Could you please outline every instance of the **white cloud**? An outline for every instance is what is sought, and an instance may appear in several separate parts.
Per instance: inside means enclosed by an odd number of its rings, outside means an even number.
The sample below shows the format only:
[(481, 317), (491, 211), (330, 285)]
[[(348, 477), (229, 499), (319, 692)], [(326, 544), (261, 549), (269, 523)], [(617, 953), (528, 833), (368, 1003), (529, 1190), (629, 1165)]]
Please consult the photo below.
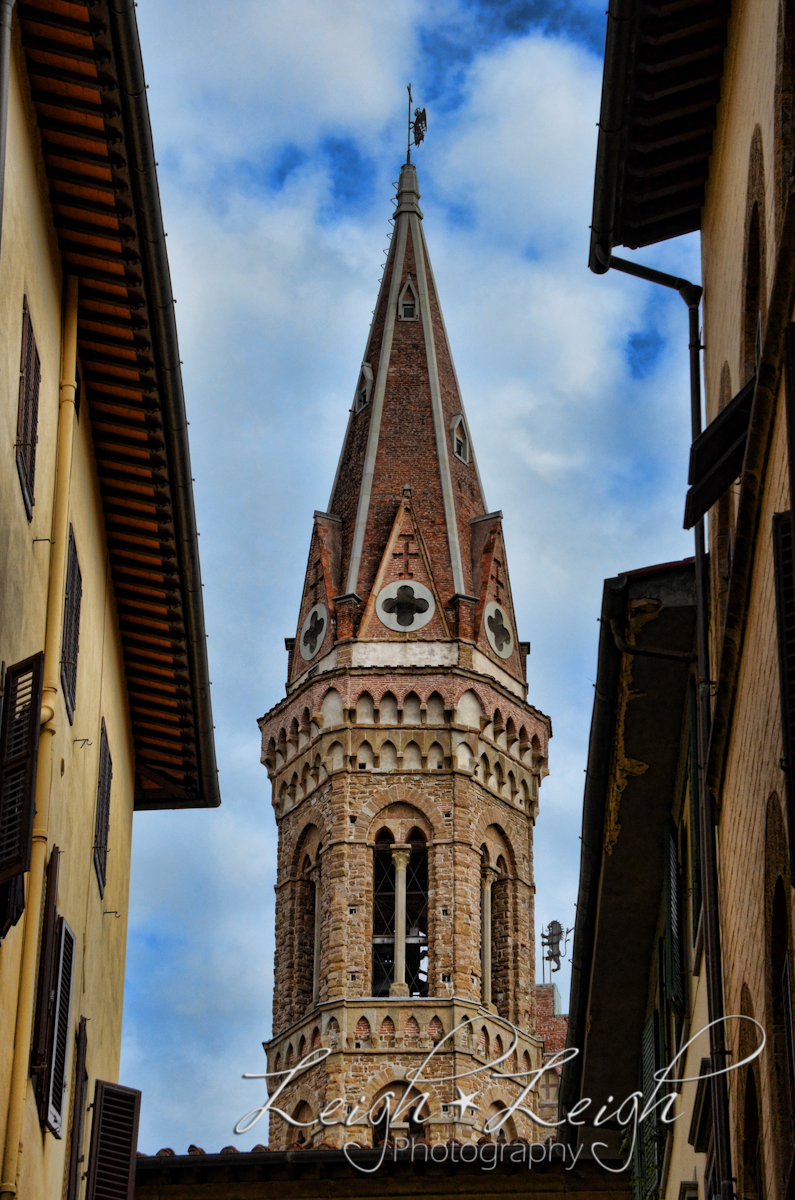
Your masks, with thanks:
[[(364, 149), (376, 148), (416, 60), (424, 12), (413, 2), (228, 3), (220, 21), (217, 5), (142, 1), (139, 11), (188, 398), (223, 807), (211, 813), (142, 814), (136, 818), (128, 989), (121, 1081), (144, 1088), (141, 1149), (185, 1148), (192, 1140), (212, 1151), (232, 1141), (231, 1124), (258, 1099), (238, 1077), (262, 1061), (259, 1043), (270, 1034), (275, 828), (254, 719), (284, 695), (284, 636), (293, 635), (314, 509), (326, 506), (377, 287), (398, 154), (379, 152), (376, 202), (347, 207), (333, 199), (328, 163), (312, 154), (276, 192), (227, 166), (235, 158), (258, 170), (263, 155), (294, 139), (310, 150), (324, 135), (356, 136)], [(533, 35), (478, 50), (464, 74), (461, 104), (440, 108), (418, 157), (426, 231), (489, 504), (503, 509), (520, 633), (533, 641), (529, 700), (553, 716), (552, 774), (542, 788), (535, 857), (538, 921), (574, 922), (583, 780), (603, 578), (626, 569), (691, 553), (680, 527), (688, 435), (686, 310), (679, 299), (623, 276), (593, 277), (585, 269), (601, 63), (564, 40)], [(625, 356), (626, 337), (652, 321), (664, 340), (660, 356), (647, 379), (633, 380)], [(680, 274), (697, 271), (692, 238), (643, 256)], [(241, 1148), (266, 1137), (258, 1125)], [(434, 19), (448, 20), (453, 6), (445, 4)]]

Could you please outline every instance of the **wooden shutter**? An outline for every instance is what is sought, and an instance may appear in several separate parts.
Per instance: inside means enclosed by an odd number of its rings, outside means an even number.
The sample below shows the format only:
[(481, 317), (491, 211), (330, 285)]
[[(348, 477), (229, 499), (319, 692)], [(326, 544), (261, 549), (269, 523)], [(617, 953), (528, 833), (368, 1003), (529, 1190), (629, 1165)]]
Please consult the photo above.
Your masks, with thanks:
[(774, 566), (779, 659), (779, 672), (783, 754), (782, 761), (785, 778), (785, 791), (789, 847), (790, 879), (795, 886), (795, 622), (795, 574), (793, 562), (793, 537), (791, 512), (775, 514), (773, 521)]
[(672, 825), (667, 832), (666, 875), (666, 916), (665, 939), (665, 995), (679, 1014), (682, 1010), (683, 1004), (681, 933), (681, 915), (677, 831)]
[(139, 1116), (141, 1095), (139, 1091), (97, 1079), (94, 1097), (90, 1155), (85, 1200), (133, 1200)]
[(73, 530), (70, 524), (67, 573), (64, 607), (61, 670), (61, 679), (70, 725), (73, 721), (76, 700), (77, 664), (79, 645), (79, 631), (82, 590), (82, 579), (77, 554)]
[[(789, 952), (787, 951), (784, 956), (781, 977), (781, 995), (784, 1023), (784, 1034), (790, 1097), (795, 1097), (795, 1038), (793, 1034), (793, 1020), (791, 978)], [(790, 1112), (790, 1122), (791, 1128), (795, 1120), (795, 1113)]]
[(0, 944), (12, 927), (16, 925), (24, 911), (25, 900), (24, 883), (24, 874), (18, 874), (0, 885)]
[(690, 810), (689, 828), (692, 937), (695, 943), (697, 935), (702, 903), (702, 886), (700, 828), (700, 803), (697, 722), (697, 697), (695, 681), (691, 679), (689, 691), (689, 733), (690, 743), (689, 766)]
[[(656, 1191), (658, 1178), (658, 1112), (656, 1108), (639, 1127), (638, 1136), (640, 1140), (641, 1176), (641, 1195), (648, 1198)], [(641, 1047), (641, 1078), (640, 1083), (644, 1104), (650, 1099), (657, 1085), (654, 1075), (658, 1067), (658, 1016), (655, 1010), (648, 1019), (643, 1029)]]
[(31, 1069), (37, 1080), (37, 1099), (41, 1121), (46, 1120), (46, 1080), (52, 1039), (55, 992), (56, 946), (58, 930), (57, 895), (60, 851), (54, 846), (48, 863), (44, 909), (44, 916), (39, 968), (36, 1014), (31, 1055)]
[(46, 1125), (60, 1139), (63, 1129), (63, 1118), (68, 1077), (67, 1073), (70, 1043), (71, 1043), (70, 1029), (72, 986), (76, 940), (74, 934), (62, 916), (58, 923), (57, 953), (53, 1013), (53, 1032), (50, 1057), (48, 1065), (46, 1094), (47, 1100)]
[(34, 495), (40, 372), (40, 361), (33, 332), (26, 296), (23, 303), (22, 344), (20, 372), (16, 450), (17, 469), (28, 520), (32, 520), (32, 509), (35, 503)]
[(0, 726), (0, 883), (29, 870), (30, 860), (42, 691), (43, 657), (41, 653), (8, 668), (6, 672), (2, 719)]
[(112, 774), (112, 764), (104, 719), (103, 717), (101, 728), (97, 796), (95, 822), (94, 863), (101, 896), (104, 896), (108, 848), (109, 816)]
[(86, 1110), (88, 1075), (86, 1070), (87, 1048), (87, 1018), (80, 1016), (76, 1041), (75, 1082), (66, 1200), (79, 1200), (82, 1164), (84, 1160), (83, 1146)]

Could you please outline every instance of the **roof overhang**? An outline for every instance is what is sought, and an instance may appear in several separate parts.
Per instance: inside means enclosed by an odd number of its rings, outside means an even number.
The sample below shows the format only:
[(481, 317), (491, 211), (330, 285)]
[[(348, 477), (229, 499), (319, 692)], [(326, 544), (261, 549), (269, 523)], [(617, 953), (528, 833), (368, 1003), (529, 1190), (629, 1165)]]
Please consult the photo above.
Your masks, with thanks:
[(604, 585), (596, 685), (584, 799), (580, 879), (573, 951), (568, 1046), (577, 1046), (581, 1055), (564, 1067), (561, 1095), (562, 1112), (582, 1097), (592, 1098), (591, 1116), (610, 1095), (619, 1101), (637, 1089), (639, 1055), (664, 877), (666, 831), (678, 793), (677, 782), (687, 728), (688, 692), (691, 667), (688, 661), (622, 654), (612, 630), (627, 631), (636, 647), (692, 655), (695, 635), (695, 571), (692, 559), (609, 578)]
[(73, 0), (68, 6), (55, 0), (17, 3), (14, 18), (24, 53), (64, 270), (79, 277), (78, 348), (84, 401), (90, 414), (124, 659), (136, 758), (135, 808), (216, 807), (220, 802), (215, 754), (198, 549), (187, 427), (174, 310), (134, 0)]
[(647, 0), (609, 0), (603, 84), (599, 127), (589, 265), (595, 273), (605, 273), (614, 246), (640, 247), (699, 229), (719, 100), (731, 0), (686, 0), (664, 3)]

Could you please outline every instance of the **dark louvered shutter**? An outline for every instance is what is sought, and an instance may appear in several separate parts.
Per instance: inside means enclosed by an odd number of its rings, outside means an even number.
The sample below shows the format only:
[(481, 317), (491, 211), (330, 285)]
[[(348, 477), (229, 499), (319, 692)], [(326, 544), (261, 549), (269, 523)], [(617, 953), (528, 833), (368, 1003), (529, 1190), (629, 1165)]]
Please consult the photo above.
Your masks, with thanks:
[(16, 450), (17, 469), (28, 519), (32, 520), (32, 509), (36, 499), (34, 495), (40, 373), (40, 361), (33, 331), (26, 297), (23, 302), (22, 346), (20, 372)]
[[(785, 1047), (790, 1097), (795, 1096), (795, 1038), (793, 1034), (793, 1020), (791, 978), (789, 953), (785, 952), (781, 978), (781, 998), (783, 1011)], [(790, 1111), (790, 1124), (791, 1130), (795, 1124), (795, 1112)]]
[(29, 870), (30, 860), (42, 691), (43, 655), (39, 654), (9, 668), (6, 672), (2, 720), (0, 727), (0, 883)]
[(666, 873), (666, 917), (665, 940), (665, 996), (679, 1013), (683, 1010), (681, 931), (681, 908), (680, 904), (678, 848), (676, 830), (671, 826), (667, 834)]
[(60, 851), (54, 846), (48, 863), (44, 909), (44, 916), (39, 968), (36, 1014), (31, 1057), (31, 1069), (37, 1080), (36, 1090), (40, 1117), (42, 1121), (46, 1120), (47, 1077), (52, 1041), (55, 993), (56, 950), (58, 929), (57, 896)]
[(141, 1092), (97, 1079), (94, 1099), (90, 1156), (85, 1200), (134, 1200), (135, 1171)]
[(697, 723), (697, 698), (695, 681), (691, 680), (689, 691), (689, 738), (690, 742), (689, 765), (690, 812), (689, 832), (692, 936), (695, 943), (697, 935), (702, 903), (701, 853), (700, 840), (700, 802)]
[(82, 590), (82, 581), (73, 530), (70, 524), (69, 537), (67, 575), (64, 603), (64, 611), (62, 645), (61, 680), (69, 720), (72, 724), (76, 702), (77, 665), (79, 646), (79, 632)]
[(783, 758), (789, 849), (790, 881), (795, 885), (795, 574), (793, 562), (793, 537), (791, 512), (774, 515), (773, 522), (774, 565), (777, 617)]
[(94, 863), (101, 896), (104, 896), (108, 849), (109, 818), (112, 774), (112, 764), (104, 719), (103, 717), (101, 727), (98, 779), (95, 825)]
[[(648, 1198), (656, 1191), (659, 1173), (658, 1169), (659, 1147), (657, 1110), (655, 1109), (640, 1126), (638, 1133), (640, 1141), (641, 1176), (640, 1193), (642, 1197)], [(650, 1015), (643, 1029), (641, 1047), (641, 1075), (640, 1084), (644, 1104), (648, 1102), (654, 1093), (657, 1083), (654, 1076), (658, 1066), (658, 1016), (656, 1011)]]
[(47, 1108), (46, 1125), (58, 1138), (62, 1136), (69, 1051), (71, 1040), (70, 1029), (72, 986), (76, 940), (74, 934), (64, 918), (59, 918), (53, 1012), (53, 1031), (47, 1075)]
[(66, 1200), (78, 1200), (82, 1173), (81, 1167), (84, 1160), (83, 1147), (86, 1111), (88, 1075), (86, 1070), (87, 1052), (87, 1019), (82, 1015), (79, 1021), (75, 1051), (75, 1083)]

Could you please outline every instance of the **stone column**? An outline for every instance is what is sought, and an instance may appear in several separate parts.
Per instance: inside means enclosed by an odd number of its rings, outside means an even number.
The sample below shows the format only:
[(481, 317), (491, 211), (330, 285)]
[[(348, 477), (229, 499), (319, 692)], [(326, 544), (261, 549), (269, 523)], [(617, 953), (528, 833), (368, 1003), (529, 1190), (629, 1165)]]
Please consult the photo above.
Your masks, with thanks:
[(321, 890), (320, 886), (321, 872), (320, 865), (316, 864), (309, 872), (311, 882), (314, 888), (314, 931), (313, 964), (312, 1005), (314, 1009), (319, 1002), (320, 970), (321, 932)]
[(409, 996), (409, 991), (405, 978), (406, 956), (406, 871), (412, 850), (410, 844), (394, 843), (391, 853), (395, 871), (395, 929), (394, 952), (394, 980), (390, 987), (390, 996)]
[(492, 963), (492, 938), (491, 895), (492, 885), (499, 876), (499, 871), (490, 866), (484, 865), (481, 869), (481, 942), (482, 998), (482, 1003), (492, 1008), (491, 985)]

